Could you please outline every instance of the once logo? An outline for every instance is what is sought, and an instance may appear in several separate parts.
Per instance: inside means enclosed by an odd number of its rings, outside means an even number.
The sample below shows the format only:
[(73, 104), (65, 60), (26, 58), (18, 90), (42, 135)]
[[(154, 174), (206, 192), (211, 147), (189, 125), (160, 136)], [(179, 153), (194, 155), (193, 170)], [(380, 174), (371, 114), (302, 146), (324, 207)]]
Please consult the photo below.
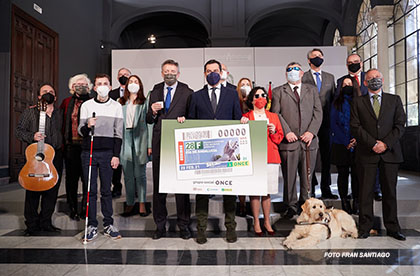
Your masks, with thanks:
[(217, 185), (226, 185), (224, 186), (228, 185), (232, 185), (232, 180), (216, 180), (215, 183)]

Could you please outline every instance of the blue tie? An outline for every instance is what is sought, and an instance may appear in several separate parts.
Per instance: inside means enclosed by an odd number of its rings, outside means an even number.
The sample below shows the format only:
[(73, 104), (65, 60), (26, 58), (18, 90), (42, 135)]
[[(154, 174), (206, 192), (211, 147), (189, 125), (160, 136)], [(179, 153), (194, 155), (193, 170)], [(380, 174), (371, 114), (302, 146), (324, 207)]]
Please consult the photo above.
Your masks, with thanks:
[(319, 92), (320, 92), (322, 84), (320, 77), (320, 73), (318, 72), (313, 73), (316, 75), (316, 80), (318, 91)]
[(170, 107), (171, 101), (171, 90), (174, 88), (170, 87), (167, 87), (167, 92), (165, 100), (165, 113), (167, 113)]

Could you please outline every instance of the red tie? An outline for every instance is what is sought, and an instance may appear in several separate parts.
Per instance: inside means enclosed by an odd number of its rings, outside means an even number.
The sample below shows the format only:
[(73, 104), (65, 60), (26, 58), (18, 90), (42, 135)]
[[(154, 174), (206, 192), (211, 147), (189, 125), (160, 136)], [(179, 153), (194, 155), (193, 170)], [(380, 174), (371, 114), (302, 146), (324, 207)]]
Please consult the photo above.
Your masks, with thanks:
[(354, 75), (354, 77), (359, 85), (360, 87), (360, 79), (359, 81), (358, 75)]

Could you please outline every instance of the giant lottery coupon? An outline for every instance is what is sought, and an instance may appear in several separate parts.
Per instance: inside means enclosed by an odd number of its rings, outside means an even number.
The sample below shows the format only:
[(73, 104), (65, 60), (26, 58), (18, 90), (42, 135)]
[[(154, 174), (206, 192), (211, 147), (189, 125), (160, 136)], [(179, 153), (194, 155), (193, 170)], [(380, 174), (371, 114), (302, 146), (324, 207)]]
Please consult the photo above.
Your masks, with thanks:
[(250, 131), (248, 124), (236, 124), (234, 125), (229, 125), (183, 129), (175, 129), (175, 143), (177, 178), (178, 180), (214, 177), (216, 175), (220, 177), (231, 176), (244, 176), (253, 174), (253, 169), (251, 148)]

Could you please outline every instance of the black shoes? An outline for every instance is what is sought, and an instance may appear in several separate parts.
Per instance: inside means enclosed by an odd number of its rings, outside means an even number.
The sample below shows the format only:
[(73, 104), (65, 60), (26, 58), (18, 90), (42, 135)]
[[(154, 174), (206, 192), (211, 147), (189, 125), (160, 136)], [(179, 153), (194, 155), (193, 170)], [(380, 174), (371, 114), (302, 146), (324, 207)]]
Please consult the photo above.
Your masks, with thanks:
[(338, 199), (338, 196), (333, 194), (332, 194), (331, 190), (330, 192), (322, 193), (322, 194), (321, 198), (324, 199)]
[(233, 229), (228, 229), (226, 233), (226, 239), (228, 243), (233, 243), (237, 241), (237, 235), (235, 230)]
[(113, 190), (112, 193), (112, 198), (117, 198), (121, 196), (121, 190)]
[(290, 220), (291, 219), (296, 215), (297, 215), (297, 213), (294, 209), (290, 208), (289, 207), (287, 211), (284, 216), (284, 217)]
[(41, 226), (41, 230), (47, 232), (61, 232), (61, 229), (52, 225), (48, 225), (50, 226), (42, 227)]
[(359, 232), (358, 239), (365, 239), (369, 237), (370, 236), (369, 232)]
[(387, 232), (387, 235), (391, 237), (401, 241), (405, 241), (406, 239), (406, 238), (402, 233), (397, 231), (398, 232)]
[(207, 242), (206, 233), (207, 232), (198, 230), (197, 233), (197, 237), (196, 242), (199, 244), (205, 244)]
[(76, 210), (73, 209), (70, 213), (69, 217), (71, 217), (69, 218), (76, 221), (80, 221), (80, 219), (79, 215)]
[(166, 237), (166, 230), (156, 230), (153, 235), (152, 239), (157, 240), (163, 237)]
[(347, 199), (342, 199), (341, 202), (342, 206), (342, 210), (343, 210), (349, 214), (352, 214), (352, 210), (351, 208), (350, 201)]
[(190, 229), (181, 229), (180, 232), (180, 237), (185, 240), (187, 240), (191, 238), (192, 236), (190, 231), (188, 230)]
[(382, 196), (381, 192), (375, 192), (374, 195), (374, 200), (377, 201), (382, 201)]
[(24, 231), (23, 235), (24, 233), (24, 236), (33, 236), (37, 234), (40, 230), (39, 228), (28, 228)]

